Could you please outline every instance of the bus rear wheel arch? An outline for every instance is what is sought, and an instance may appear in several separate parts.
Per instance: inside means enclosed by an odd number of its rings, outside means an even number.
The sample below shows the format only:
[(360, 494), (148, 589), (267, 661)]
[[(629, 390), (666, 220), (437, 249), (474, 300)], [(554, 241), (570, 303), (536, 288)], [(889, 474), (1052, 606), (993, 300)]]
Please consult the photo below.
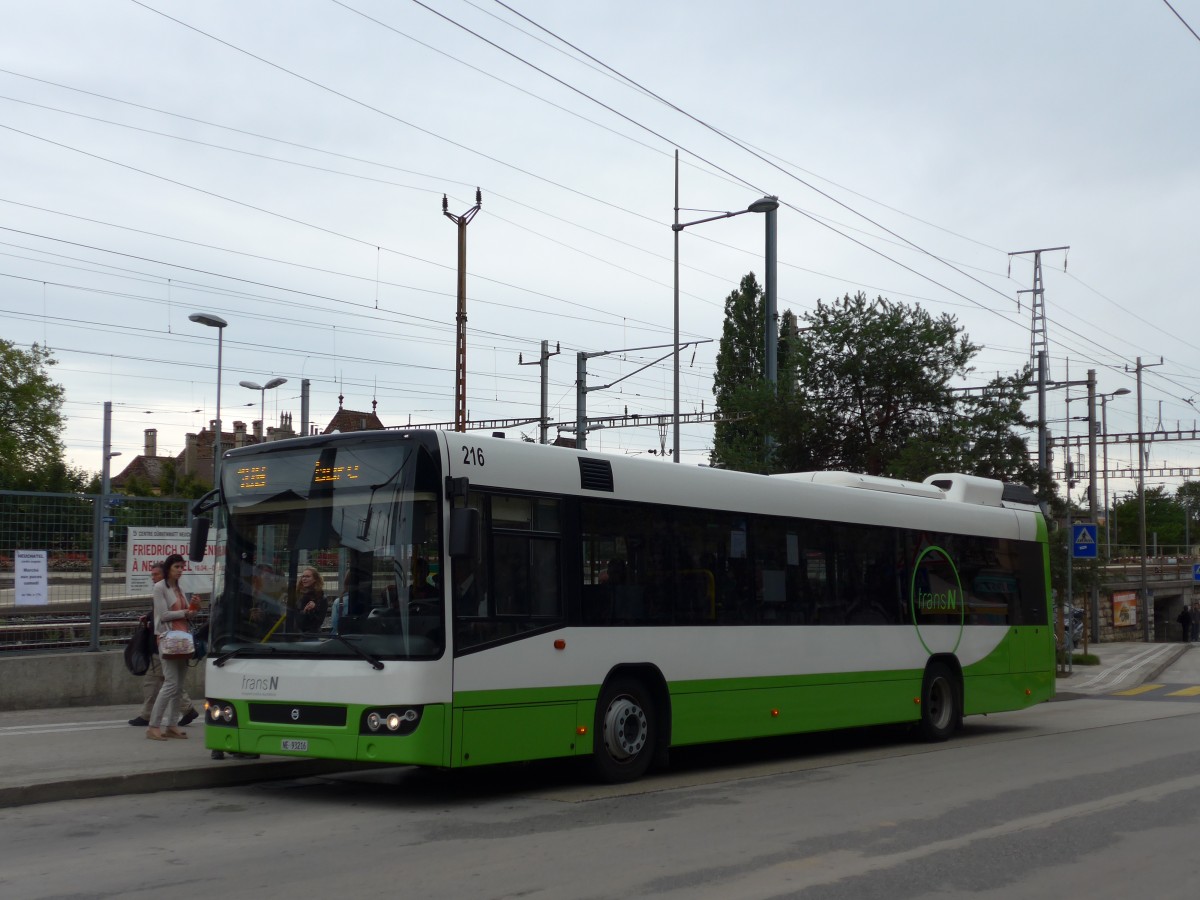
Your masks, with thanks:
[(945, 660), (933, 659), (926, 666), (921, 688), (919, 733), (925, 741), (940, 742), (949, 739), (956, 730), (961, 727), (963, 712), (963, 693), (961, 677), (956, 666)]
[(653, 679), (632, 672), (620, 671), (610, 676), (602, 687), (597, 702), (593, 735), (593, 767), (598, 778), (604, 782), (615, 783), (633, 781), (643, 776), (654, 760), (664, 739), (662, 724), (665, 714), (665, 706), (656, 696), (657, 692), (652, 687)]

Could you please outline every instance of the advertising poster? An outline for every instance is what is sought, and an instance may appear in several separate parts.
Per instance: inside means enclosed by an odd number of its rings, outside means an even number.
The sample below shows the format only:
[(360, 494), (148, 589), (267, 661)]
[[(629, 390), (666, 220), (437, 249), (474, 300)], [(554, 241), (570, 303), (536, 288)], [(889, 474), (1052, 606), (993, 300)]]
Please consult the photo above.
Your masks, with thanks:
[(190, 533), (189, 528), (165, 527), (129, 527), (126, 567), (126, 592), (133, 595), (151, 593), (153, 584), (150, 574), (151, 567), (171, 554), (178, 553), (184, 557), (185, 566), (180, 585), (185, 594), (196, 593), (207, 595), (211, 593), (216, 562), (224, 552), (224, 542), (218, 542), (215, 530), (210, 532), (204, 560), (198, 563), (188, 560)]
[(1122, 627), (1135, 626), (1137, 622), (1137, 593), (1132, 591), (1114, 593), (1112, 597), (1113, 611), (1113, 627)]
[(49, 601), (47, 567), (48, 556), (46, 550), (15, 550), (15, 605), (47, 605)]

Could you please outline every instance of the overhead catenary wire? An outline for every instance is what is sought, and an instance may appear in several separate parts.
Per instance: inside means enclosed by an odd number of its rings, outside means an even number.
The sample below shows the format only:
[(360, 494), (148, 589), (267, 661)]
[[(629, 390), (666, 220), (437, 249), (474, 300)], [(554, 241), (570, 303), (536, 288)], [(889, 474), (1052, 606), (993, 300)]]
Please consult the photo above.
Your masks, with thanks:
[[(920, 272), (908, 266), (893, 259), (875, 248), (871, 247), (856, 239), (844, 234), (836, 228), (833, 227), (826, 222), (820, 220), (814, 217), (810, 214), (796, 207), (794, 204), (786, 203), (787, 206), (798, 212), (802, 215), (804, 215), (836, 233), (840, 234), (846, 239), (852, 242), (857, 244), (870, 252), (874, 253), (895, 264), (902, 268), (903, 268), (929, 281), (934, 284), (947, 290), (961, 297), (971, 303), (987, 311), (1000, 316), (1007, 319), (1011, 323), (1020, 325), (1019, 323), (1005, 316), (999, 311), (980, 303), (972, 298), (966, 295), (947, 287), (939, 282)], [(184, 23), (177, 20), (170, 16), (166, 16), (166, 14), (160, 13), (160, 14), (173, 21), (176, 21), (185, 26), (207, 37), (209, 37), (216, 41), (239, 51), (245, 53), (255, 59), (266, 63), (280, 69), (288, 74), (301, 79), (311, 84), (314, 84), (324, 89), (329, 90), (333, 93), (339, 96), (344, 98), (354, 100), (343, 93), (327, 87), (304, 76), (296, 74), (290, 70), (268, 61), (257, 55), (241, 49), (229, 43), (209, 34)], [(347, 239), (356, 241), (366, 246), (370, 246), (370, 242), (364, 239), (353, 238), (345, 235), (342, 235), (329, 229), (330, 233), (337, 234), (343, 237), (347, 237)], [(321, 227), (323, 226), (311, 226), (320, 230), (328, 230)], [(141, 6), (145, 6), (145, 4), (139, 3), (138, 0), (134, 0), (134, 2)], [(379, 111), (374, 107), (368, 105), (368, 109), (369, 108), (375, 111)], [(419, 0), (413, 0), (420, 5), (424, 5), (419, 3)], [(292, 220), (291, 217), (283, 216), (287, 219)], [(1085, 340), (1089, 340), (1081, 335), (1079, 336)], [(400, 255), (404, 255), (406, 256), (409, 254), (400, 253)], [(240, 202), (235, 200), (234, 200), (231, 202)], [(389, 251), (390, 252), (400, 252), (398, 251)], [(433, 265), (442, 265), (436, 263)], [(145, 8), (151, 9), (149, 6)], [(251, 207), (257, 209), (259, 207)], [(443, 14), (438, 13), (439, 16)], [(389, 114), (383, 113), (387, 116)], [(6, 127), (1, 125), (0, 125), (0, 127)], [(712, 126), (705, 126), (710, 128)], [(977, 281), (979, 279), (972, 279)], [(157, 12), (157, 10), (151, 10)], [(652, 131), (650, 133), (656, 133)], [(155, 177), (161, 177), (160, 175)], [(927, 252), (926, 250), (921, 252)], [(85, 151), (79, 151), (82, 152), (87, 152)], [(916, 247), (915, 243), (913, 246)], [(844, 206), (846, 204), (841, 204)], [(903, 238), (900, 239), (904, 240)]]
[[(887, 289), (879, 289), (882, 290), (886, 293), (891, 295), (895, 295), (896, 292), (892, 291), (888, 291)], [(938, 301), (933, 301), (931, 300), (926, 302), (948, 302), (946, 301), (940, 300)], [(161, 257), (163, 255), (161, 254), (151, 254), (153, 255), (157, 255)], [(269, 281), (273, 280), (269, 278), (268, 279), (264, 279), (265, 281)], [(96, 149), (93, 147), (89, 147), (89, 149)], [(1086, 332), (1089, 330), (1085, 328), (1084, 331)], [(371, 236), (373, 241), (374, 237), (375, 236)], [(84, 146), (88, 146), (85, 142)], [(215, 268), (221, 268), (219, 266)], [(276, 279), (274, 280), (278, 280), (280, 279)], [(336, 293), (336, 292), (337, 291), (333, 292)]]

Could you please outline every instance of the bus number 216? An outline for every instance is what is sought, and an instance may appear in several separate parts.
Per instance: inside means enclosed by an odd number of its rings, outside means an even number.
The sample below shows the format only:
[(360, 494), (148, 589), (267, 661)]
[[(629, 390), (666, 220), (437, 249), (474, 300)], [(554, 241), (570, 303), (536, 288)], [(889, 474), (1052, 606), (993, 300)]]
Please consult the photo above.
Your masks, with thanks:
[(463, 453), (463, 465), (471, 465), (484, 466), (485, 462), (483, 452), (481, 448), (473, 447), (468, 447), (464, 445), (461, 449)]

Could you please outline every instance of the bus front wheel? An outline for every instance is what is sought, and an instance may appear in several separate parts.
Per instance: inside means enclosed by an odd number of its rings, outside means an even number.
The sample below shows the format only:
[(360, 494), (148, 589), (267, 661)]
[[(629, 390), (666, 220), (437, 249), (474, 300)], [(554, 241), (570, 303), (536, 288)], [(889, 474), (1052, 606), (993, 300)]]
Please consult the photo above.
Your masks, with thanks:
[(935, 662), (930, 664), (925, 673), (922, 686), (920, 732), (925, 740), (935, 742), (945, 741), (951, 736), (961, 722), (962, 714), (957, 681), (949, 667), (942, 663)]
[(646, 773), (653, 757), (657, 735), (654, 706), (650, 694), (642, 683), (632, 678), (618, 677), (609, 682), (602, 691), (597, 706), (594, 733), (593, 761), (596, 772), (601, 780), (611, 783), (634, 781)]

